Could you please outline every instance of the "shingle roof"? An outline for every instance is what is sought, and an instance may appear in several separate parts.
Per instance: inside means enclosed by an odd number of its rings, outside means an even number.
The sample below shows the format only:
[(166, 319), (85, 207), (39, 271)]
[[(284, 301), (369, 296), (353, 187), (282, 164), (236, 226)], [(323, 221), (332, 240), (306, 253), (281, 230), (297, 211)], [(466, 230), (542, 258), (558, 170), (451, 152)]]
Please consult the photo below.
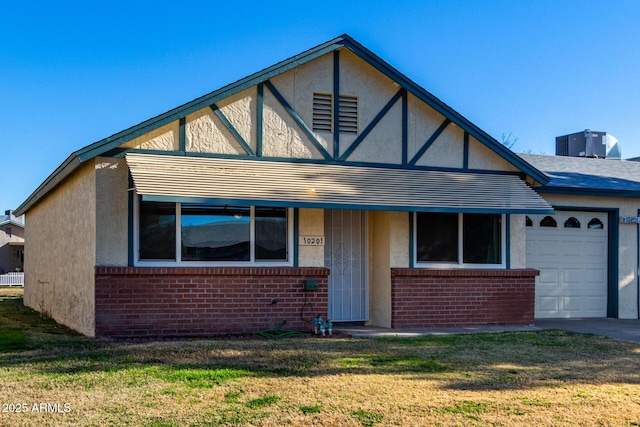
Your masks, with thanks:
[(546, 192), (575, 192), (598, 195), (616, 195), (624, 197), (640, 197), (640, 163), (632, 161), (544, 155), (518, 154), (521, 158), (547, 175), (552, 180), (539, 190)]

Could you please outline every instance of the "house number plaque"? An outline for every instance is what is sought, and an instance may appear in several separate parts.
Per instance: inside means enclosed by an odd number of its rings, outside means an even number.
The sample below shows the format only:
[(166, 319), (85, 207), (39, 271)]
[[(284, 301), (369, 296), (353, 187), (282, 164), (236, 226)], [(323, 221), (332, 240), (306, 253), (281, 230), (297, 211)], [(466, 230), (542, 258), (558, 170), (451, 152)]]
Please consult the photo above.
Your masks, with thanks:
[(627, 224), (636, 224), (640, 223), (640, 217), (636, 217), (625, 216), (621, 217), (620, 218), (620, 223)]
[(325, 242), (325, 240), (324, 236), (299, 236), (299, 246), (324, 246)]

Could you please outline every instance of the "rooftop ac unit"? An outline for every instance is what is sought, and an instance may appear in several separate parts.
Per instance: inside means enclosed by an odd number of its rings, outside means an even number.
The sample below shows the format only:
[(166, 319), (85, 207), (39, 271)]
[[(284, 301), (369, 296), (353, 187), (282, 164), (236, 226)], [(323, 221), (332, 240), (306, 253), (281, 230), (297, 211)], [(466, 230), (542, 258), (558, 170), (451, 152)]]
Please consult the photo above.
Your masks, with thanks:
[(606, 132), (593, 131), (586, 129), (585, 131), (562, 136), (556, 137), (556, 155), (560, 156), (581, 157), (621, 159), (621, 152), (618, 140), (614, 137), (606, 134)]

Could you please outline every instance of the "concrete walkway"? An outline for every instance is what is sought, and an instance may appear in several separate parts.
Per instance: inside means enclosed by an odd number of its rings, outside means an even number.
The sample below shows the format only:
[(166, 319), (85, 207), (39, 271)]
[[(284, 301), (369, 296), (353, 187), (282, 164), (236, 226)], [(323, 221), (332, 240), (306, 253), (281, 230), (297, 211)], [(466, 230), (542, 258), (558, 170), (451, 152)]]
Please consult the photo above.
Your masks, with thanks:
[(536, 331), (541, 329), (535, 326), (487, 326), (471, 327), (449, 328), (426, 328), (404, 329), (396, 329), (371, 326), (336, 325), (333, 330), (360, 338), (391, 337), (417, 337), (431, 335), (447, 335), (469, 333), (484, 333), (495, 332), (518, 331)]
[(588, 318), (574, 318), (572, 319), (537, 319), (535, 325), (541, 329), (560, 329), (580, 333), (585, 333), (597, 335), (607, 336), (611, 338), (628, 341), (640, 342), (640, 320), (636, 319)]
[(545, 329), (557, 329), (575, 332), (606, 336), (616, 339), (640, 342), (640, 320), (612, 319), (607, 318), (587, 319), (537, 319), (534, 325), (526, 326), (496, 326), (449, 328), (396, 329), (368, 326), (337, 325), (333, 328), (338, 332), (346, 333), (354, 337), (416, 337), (430, 335), (446, 335), (466, 333), (483, 333), (515, 331), (537, 331)]

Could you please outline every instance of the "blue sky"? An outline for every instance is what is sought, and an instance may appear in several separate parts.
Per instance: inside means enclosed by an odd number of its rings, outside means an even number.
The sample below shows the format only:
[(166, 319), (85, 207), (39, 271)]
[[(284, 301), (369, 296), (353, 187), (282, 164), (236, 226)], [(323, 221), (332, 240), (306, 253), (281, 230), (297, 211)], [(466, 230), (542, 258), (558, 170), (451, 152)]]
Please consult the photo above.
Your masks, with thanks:
[(347, 1), (300, 2), (296, 1), (118, 1), (55, 1), (12, 2), (0, 0), (0, 145), (3, 155), (0, 210), (18, 207), (52, 171), (74, 151), (344, 33), (350, 35), (498, 140), (505, 134), (517, 139), (513, 151), (555, 154), (555, 136), (591, 129), (613, 134), (621, 143), (623, 159), (640, 155), (640, 0), (582, 1), (463, 1)]

